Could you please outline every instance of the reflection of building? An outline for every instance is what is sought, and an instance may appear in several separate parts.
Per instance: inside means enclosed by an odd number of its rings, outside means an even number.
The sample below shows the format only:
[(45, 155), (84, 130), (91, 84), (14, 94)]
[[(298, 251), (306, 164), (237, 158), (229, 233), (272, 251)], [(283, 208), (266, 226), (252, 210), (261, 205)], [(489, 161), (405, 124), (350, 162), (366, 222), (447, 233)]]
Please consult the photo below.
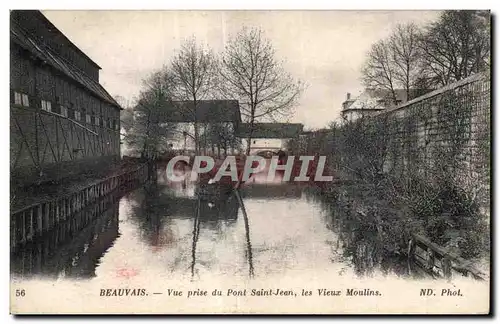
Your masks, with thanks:
[(363, 116), (370, 116), (382, 110), (394, 107), (398, 105), (406, 103), (410, 99), (414, 97), (418, 90), (410, 90), (410, 98), (407, 95), (406, 90), (402, 89), (395, 89), (393, 95), (392, 91), (383, 89), (365, 89), (360, 95), (355, 98), (352, 98), (350, 93), (347, 93), (346, 100), (343, 102), (341, 111), (342, 117), (348, 121), (352, 121)]
[(67, 173), (82, 172), (86, 168), (99, 168), (120, 155), (120, 106), (99, 83), (99, 66), (69, 40), (39, 11), (23, 11), (13, 10), (10, 16), (10, 109), (11, 113), (10, 128), (10, 164), (13, 179), (26, 184), (45, 179), (49, 180), (62, 177)]
[(204, 196), (198, 199), (185, 197), (175, 196), (170, 193), (169, 195), (162, 194), (158, 197), (156, 202), (158, 210), (161, 210), (162, 216), (174, 218), (194, 218), (196, 217), (198, 202), (200, 205), (200, 218), (202, 222), (206, 220), (228, 220), (237, 218), (238, 203), (231, 191), (226, 194), (212, 197), (208, 196)]
[(303, 187), (298, 185), (282, 184), (275, 185), (252, 185), (244, 186), (242, 190), (242, 197), (245, 199), (271, 199), (275, 200), (282, 199), (299, 199), (302, 197)]
[[(41, 240), (25, 246), (11, 258), (11, 268), (14, 273), (20, 275), (41, 275), (53, 277), (60, 276), (82, 278), (90, 278), (95, 276), (95, 270), (101, 257), (112, 245), (118, 236), (118, 202), (108, 206), (106, 201), (101, 201), (73, 215), (72, 220), (61, 224)], [(91, 218), (98, 214), (96, 219)]]
[[(283, 123), (255, 123), (251, 132), (250, 124), (246, 123), (240, 125), (240, 126), (236, 133), (238, 137), (242, 138), (244, 150), (250, 145), (250, 154), (255, 154), (262, 151), (273, 151), (286, 150), (288, 142), (292, 139), (297, 139), (303, 128), (303, 124)], [(247, 138), (251, 135), (252, 140), (249, 145)]]

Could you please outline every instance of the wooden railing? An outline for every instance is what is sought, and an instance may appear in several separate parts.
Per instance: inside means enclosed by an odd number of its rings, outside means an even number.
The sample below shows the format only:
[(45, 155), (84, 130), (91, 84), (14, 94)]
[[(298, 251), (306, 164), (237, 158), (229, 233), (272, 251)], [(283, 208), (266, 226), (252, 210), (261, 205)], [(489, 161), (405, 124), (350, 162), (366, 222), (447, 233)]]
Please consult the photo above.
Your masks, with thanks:
[(461, 257), (454, 253), (448, 251), (444, 248), (432, 242), (427, 238), (419, 234), (412, 234), (412, 237), (409, 243), (408, 252), (409, 261), (413, 264), (419, 266), (432, 275), (447, 278), (451, 278), (455, 272), (463, 276), (470, 277), (479, 280), (485, 280), (487, 275), (476, 269), (471, 262)]
[(23, 245), (48, 232), (58, 224), (70, 220), (74, 214), (84, 208), (88, 205), (122, 187), (130, 185), (131, 183), (147, 181), (149, 174), (146, 164), (142, 164), (135, 169), (126, 171), (103, 179), (97, 180), (83, 188), (53, 198), (28, 205), (11, 212), (10, 234), (11, 238), (11, 251), (15, 250), (18, 246)]

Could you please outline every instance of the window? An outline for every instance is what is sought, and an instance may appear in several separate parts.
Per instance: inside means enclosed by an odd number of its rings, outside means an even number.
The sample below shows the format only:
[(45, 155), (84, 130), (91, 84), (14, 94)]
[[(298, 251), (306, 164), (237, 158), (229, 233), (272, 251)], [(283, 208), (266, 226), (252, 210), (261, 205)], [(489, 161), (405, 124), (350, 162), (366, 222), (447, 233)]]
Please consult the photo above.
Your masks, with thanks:
[(76, 121), (80, 121), (81, 117), (81, 113), (80, 112), (75, 110), (74, 113), (74, 118)]
[(21, 93), (15, 92), (14, 93), (14, 103), (17, 105), (22, 105), (22, 97)]
[(64, 116), (64, 117), (68, 117), (68, 110), (65, 106), (61, 105), (60, 108), (61, 112), (60, 110), (60, 114)]
[(44, 110), (50, 112), (52, 111), (51, 107), (51, 103), (50, 101), (42, 100), (41, 99), (41, 104), (42, 110)]
[(23, 94), (22, 97), (22, 102), (23, 106), (29, 107), (29, 99), (27, 94)]
[(86, 114), (86, 123), (90, 124), (91, 122), (91, 116), (88, 114)]
[(14, 92), (14, 103), (17, 105), (21, 105), (27, 107), (29, 107), (29, 98), (27, 94), (20, 93), (18, 92)]
[(100, 118), (99, 117), (95, 117), (95, 125), (99, 126), (100, 124)]

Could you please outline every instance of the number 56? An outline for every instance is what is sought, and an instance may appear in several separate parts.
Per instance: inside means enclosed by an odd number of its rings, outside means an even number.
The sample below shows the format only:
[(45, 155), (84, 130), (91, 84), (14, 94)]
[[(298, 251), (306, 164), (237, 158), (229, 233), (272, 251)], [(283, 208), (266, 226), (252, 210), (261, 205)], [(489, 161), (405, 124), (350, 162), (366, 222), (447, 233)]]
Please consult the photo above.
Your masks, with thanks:
[(24, 297), (25, 295), (25, 290), (23, 289), (16, 289), (16, 297)]

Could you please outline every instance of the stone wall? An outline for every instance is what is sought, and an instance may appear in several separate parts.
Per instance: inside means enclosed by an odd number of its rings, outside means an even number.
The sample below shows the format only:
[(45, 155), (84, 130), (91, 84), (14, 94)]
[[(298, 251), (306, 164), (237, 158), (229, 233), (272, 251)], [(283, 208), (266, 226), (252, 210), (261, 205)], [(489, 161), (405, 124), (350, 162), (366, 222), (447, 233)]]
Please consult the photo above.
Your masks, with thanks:
[(485, 74), (477, 74), (468, 78), (452, 84), (417, 98), (392, 110), (381, 113), (375, 117), (370, 122), (381, 123), (385, 131), (381, 138), (385, 140), (387, 153), (384, 162), (384, 171), (398, 174), (402, 176), (409, 172), (420, 172), (432, 177), (431, 170), (438, 168), (446, 170), (465, 188), (474, 188), (484, 199), (488, 199), (490, 178), (490, 129), (491, 125), (490, 78)]
[(477, 196), (484, 206), (489, 206), (490, 168), (490, 129), (491, 125), (490, 78), (488, 74), (477, 74), (468, 78), (431, 92), (410, 101), (393, 109), (381, 112), (374, 116), (366, 116), (353, 121), (348, 120), (334, 128), (317, 131), (302, 135), (291, 151), (306, 155), (323, 154), (328, 156), (330, 166), (337, 172), (337, 177), (353, 177), (363, 181), (375, 181), (381, 173), (385, 173), (404, 180), (410, 175), (419, 175), (421, 179), (431, 181), (440, 177), (452, 177), (460, 187)]

